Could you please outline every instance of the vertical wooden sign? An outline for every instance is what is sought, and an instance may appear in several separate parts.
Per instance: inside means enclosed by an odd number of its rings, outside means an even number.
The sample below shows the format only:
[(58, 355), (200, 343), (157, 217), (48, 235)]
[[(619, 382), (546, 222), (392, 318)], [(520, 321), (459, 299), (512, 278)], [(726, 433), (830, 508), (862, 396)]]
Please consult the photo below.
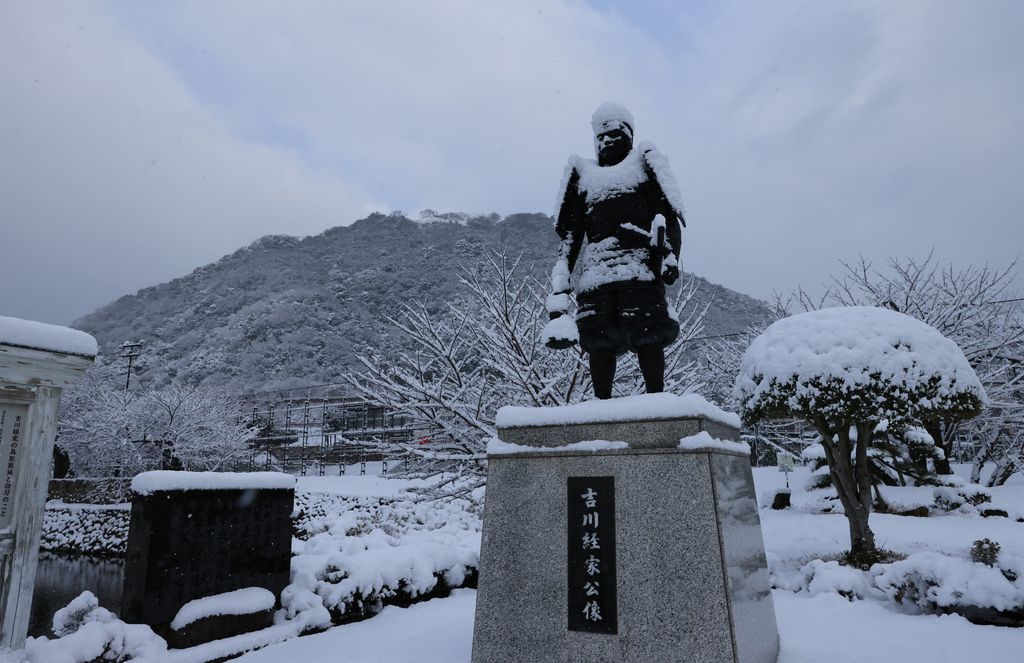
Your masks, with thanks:
[(9, 403), (0, 401), (0, 531), (8, 530), (13, 520), (15, 489), (19, 460), (23, 452), (23, 430), (29, 406), (21, 403)]
[(617, 606), (615, 532), (615, 494), (614, 477), (568, 477), (567, 482), (568, 514), (567, 533), (568, 555), (568, 630), (609, 634), (617, 634)]

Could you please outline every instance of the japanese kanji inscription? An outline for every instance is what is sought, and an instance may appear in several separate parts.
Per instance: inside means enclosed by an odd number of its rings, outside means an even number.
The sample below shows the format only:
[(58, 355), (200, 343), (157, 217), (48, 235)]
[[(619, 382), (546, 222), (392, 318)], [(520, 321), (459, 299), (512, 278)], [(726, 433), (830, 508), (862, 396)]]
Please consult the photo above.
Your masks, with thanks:
[(615, 496), (614, 477), (569, 477), (567, 481), (568, 509), (567, 537), (568, 551), (568, 630), (610, 634), (617, 634), (617, 613), (615, 535)]
[(27, 406), (22, 404), (0, 403), (0, 469), (0, 518), (0, 529), (10, 527), (13, 517), (15, 477), (21, 452), (22, 438), (22, 428), (27, 412)]

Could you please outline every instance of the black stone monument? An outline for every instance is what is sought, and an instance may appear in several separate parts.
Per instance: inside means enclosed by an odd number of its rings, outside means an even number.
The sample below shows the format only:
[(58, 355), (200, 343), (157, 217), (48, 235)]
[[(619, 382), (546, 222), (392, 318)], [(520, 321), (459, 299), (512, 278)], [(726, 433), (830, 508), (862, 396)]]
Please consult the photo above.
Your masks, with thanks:
[[(165, 490), (133, 495), (125, 571), (122, 617), (126, 622), (148, 624), (175, 646), (175, 635), (169, 625), (183, 605), (193, 600), (248, 587), (263, 587), (278, 597), (289, 581), (294, 488), (242, 488), (238, 489)], [(208, 640), (270, 626), (270, 613), (255, 614), (250, 620), (227, 619), (228, 633), (206, 628)], [(178, 643), (180, 647), (198, 643)]]

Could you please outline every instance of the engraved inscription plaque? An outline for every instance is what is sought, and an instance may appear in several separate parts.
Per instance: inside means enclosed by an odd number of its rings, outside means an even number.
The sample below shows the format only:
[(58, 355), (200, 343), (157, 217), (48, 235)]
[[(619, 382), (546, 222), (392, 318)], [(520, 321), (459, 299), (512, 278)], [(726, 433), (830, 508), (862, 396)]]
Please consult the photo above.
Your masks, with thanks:
[(12, 523), (14, 512), (14, 488), (19, 459), (22, 454), (23, 434), (22, 430), (28, 409), (27, 404), (16, 404), (0, 402), (0, 530), (8, 528)]
[(248, 587), (263, 587), (278, 596), (289, 581), (292, 530), (290, 516), (293, 509), (292, 489), (219, 490), (158, 491), (150, 495), (136, 495), (133, 501), (126, 560), (122, 617), (131, 622), (148, 624), (162, 634), (181, 606), (192, 600)]
[(568, 630), (610, 634), (617, 634), (617, 605), (615, 539), (615, 494), (614, 477), (568, 477), (567, 482), (568, 508), (567, 538), (568, 550)]

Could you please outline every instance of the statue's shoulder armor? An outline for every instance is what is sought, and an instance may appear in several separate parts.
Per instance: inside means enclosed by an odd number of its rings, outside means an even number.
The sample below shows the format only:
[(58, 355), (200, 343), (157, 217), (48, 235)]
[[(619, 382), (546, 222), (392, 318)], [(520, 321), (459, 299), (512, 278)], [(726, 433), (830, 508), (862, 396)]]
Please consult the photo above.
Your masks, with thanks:
[(684, 207), (680, 191), (677, 183), (669, 165), (668, 158), (665, 154), (658, 150), (654, 144), (648, 141), (642, 141), (638, 146), (643, 158), (644, 168), (650, 178), (654, 179), (660, 188), (670, 206), (679, 218), (681, 224), (685, 227)]
[(560, 212), (566, 201), (567, 195), (571, 186), (578, 188), (578, 184), (580, 177), (582, 159), (578, 155), (572, 154), (569, 158), (567, 163), (564, 169), (562, 178), (557, 195), (556, 204), (555, 217), (556, 221)]
[(572, 214), (566, 210), (572, 210), (571, 197), (579, 195), (579, 183), (581, 175), (581, 164), (582, 160), (578, 155), (572, 154), (569, 158), (565, 167), (557, 195), (554, 218), (555, 228), (560, 234), (568, 218), (565, 214)]

